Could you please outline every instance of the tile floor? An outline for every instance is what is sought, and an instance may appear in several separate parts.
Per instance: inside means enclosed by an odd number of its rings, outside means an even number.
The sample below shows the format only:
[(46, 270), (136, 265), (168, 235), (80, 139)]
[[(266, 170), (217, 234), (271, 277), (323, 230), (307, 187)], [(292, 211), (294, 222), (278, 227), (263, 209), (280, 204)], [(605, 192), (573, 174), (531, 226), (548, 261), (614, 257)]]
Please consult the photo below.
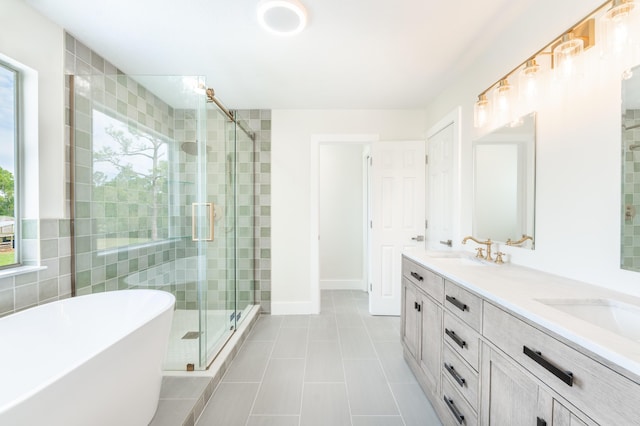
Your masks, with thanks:
[[(342, 426), (428, 426), (441, 424), (403, 358), (399, 332), (400, 322), (398, 317), (374, 317), (367, 314), (367, 294), (359, 291), (322, 291), (322, 314), (306, 316), (262, 316), (249, 336), (196, 423), (197, 426)], [(155, 416), (165, 424), (170, 424), (171, 408), (165, 405), (165, 412)], [(181, 385), (179, 392), (185, 399), (198, 391)], [(206, 385), (197, 378), (193, 378), (193, 388)], [(179, 405), (181, 395), (175, 395), (175, 403)]]

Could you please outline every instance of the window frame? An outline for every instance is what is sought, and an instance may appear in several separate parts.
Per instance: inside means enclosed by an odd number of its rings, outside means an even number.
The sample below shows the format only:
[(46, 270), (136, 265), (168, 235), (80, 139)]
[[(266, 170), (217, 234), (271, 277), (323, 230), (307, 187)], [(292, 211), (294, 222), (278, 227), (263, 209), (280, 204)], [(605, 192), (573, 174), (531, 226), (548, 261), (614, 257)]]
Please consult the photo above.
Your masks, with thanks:
[(21, 70), (0, 59), (0, 67), (13, 73), (14, 77), (14, 85), (13, 89), (14, 101), (14, 139), (13, 143), (14, 153), (14, 171), (13, 175), (14, 183), (14, 244), (15, 262), (7, 265), (0, 265), (0, 271), (4, 271), (22, 266), (21, 245), (21, 194), (22, 190), (21, 179), (21, 171), (22, 167), (21, 156), (22, 136), (23, 114), (22, 91), (22, 74)]

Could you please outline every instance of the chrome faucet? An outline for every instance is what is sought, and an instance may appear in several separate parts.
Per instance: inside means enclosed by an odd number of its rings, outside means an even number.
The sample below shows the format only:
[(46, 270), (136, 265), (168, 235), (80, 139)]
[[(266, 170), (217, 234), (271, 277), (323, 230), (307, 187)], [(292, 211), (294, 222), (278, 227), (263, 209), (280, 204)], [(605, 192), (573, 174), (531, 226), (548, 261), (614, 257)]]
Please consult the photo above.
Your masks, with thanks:
[[(471, 240), (479, 244), (486, 245), (486, 255), (484, 258), (485, 260), (492, 261), (493, 259), (491, 255), (491, 247), (493, 243), (490, 238), (485, 241), (481, 241), (477, 239), (472, 236), (467, 236), (462, 240), (462, 244), (466, 244), (467, 240)], [(481, 251), (478, 251), (478, 254), (481, 255)], [(477, 256), (480, 257), (482, 256)]]

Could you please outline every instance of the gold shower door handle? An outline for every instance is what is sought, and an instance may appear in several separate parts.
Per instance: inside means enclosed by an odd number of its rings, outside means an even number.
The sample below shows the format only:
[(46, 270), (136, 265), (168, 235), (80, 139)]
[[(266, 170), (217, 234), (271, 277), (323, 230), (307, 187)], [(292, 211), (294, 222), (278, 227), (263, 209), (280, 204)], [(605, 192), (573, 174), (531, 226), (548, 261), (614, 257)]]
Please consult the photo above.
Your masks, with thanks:
[[(192, 241), (214, 241), (214, 207), (213, 203), (192, 203)], [(203, 207), (208, 209), (209, 226), (209, 233), (207, 238), (199, 238), (199, 233), (197, 233), (196, 218), (196, 211), (199, 207)]]

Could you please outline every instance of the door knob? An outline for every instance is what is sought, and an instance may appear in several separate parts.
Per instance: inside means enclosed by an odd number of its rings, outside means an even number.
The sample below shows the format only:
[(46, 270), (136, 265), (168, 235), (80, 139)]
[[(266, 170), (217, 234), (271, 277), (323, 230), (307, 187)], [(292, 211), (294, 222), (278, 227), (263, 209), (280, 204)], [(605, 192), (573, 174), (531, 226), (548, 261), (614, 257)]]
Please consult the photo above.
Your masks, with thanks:
[(424, 241), (424, 236), (422, 235), (418, 235), (415, 237), (410, 238), (415, 241), (421, 242)]

